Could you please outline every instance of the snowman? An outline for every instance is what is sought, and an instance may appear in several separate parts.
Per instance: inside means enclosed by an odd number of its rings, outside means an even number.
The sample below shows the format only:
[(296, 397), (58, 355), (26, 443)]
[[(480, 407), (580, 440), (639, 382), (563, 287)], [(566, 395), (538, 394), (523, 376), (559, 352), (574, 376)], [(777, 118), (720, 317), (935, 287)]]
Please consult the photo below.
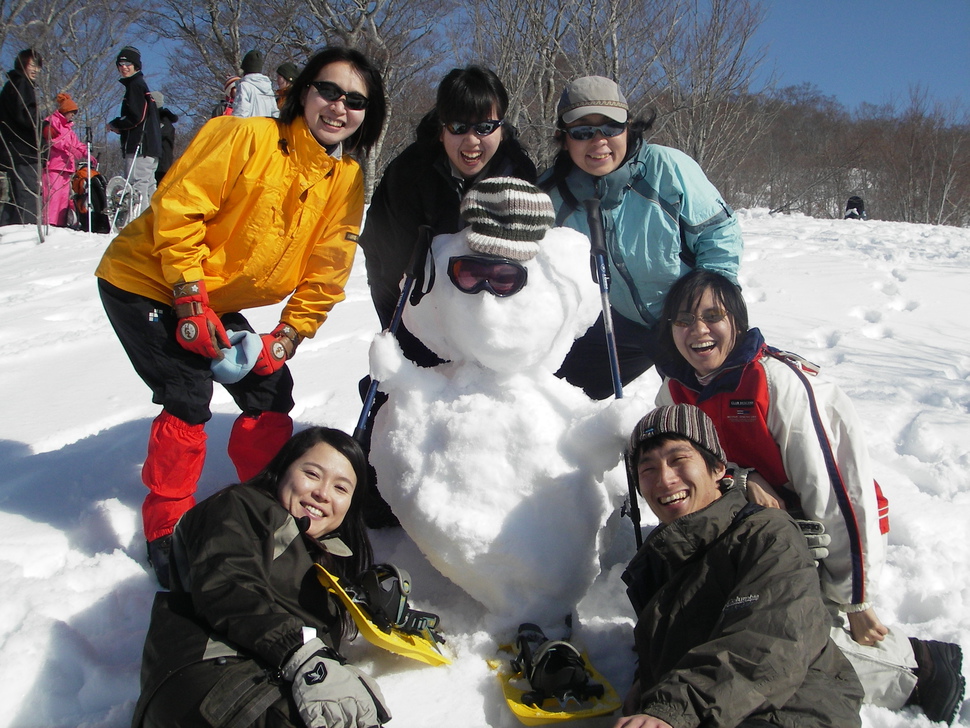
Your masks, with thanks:
[(554, 376), (574, 340), (586, 331), (599, 315), (599, 291), (591, 276), (588, 238), (568, 228), (549, 229), (555, 216), (549, 197), (527, 182), (511, 178), (495, 178), (478, 183), (465, 197), (460, 211), (468, 226), (459, 233), (433, 239), (433, 282), (429, 291), (403, 314), (407, 327), (446, 363), (422, 369), (405, 359), (392, 335), (380, 334), (371, 348), (371, 372), (389, 398), (375, 418), (371, 456), (384, 497), (427, 561), (487, 609), (493, 630), (509, 630), (526, 621), (539, 624), (549, 636), (559, 633), (598, 572), (598, 536), (613, 506), (603, 475), (618, 464), (627, 434), (650, 405), (645, 400), (627, 399), (593, 403), (582, 390)]

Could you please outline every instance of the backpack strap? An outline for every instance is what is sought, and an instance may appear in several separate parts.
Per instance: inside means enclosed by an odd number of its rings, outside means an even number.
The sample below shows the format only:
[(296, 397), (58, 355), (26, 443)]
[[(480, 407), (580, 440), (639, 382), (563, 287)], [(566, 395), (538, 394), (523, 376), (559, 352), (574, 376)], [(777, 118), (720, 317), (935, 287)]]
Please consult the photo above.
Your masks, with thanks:
[(861, 529), (845, 483), (838, 466), (833, 449), (827, 435), (817, 402), (807, 373), (818, 374), (819, 367), (794, 354), (767, 346), (765, 350), (768, 355), (786, 364), (804, 385), (813, 425), (829, 478), (835, 494), (848, 533), (852, 565), (852, 603), (860, 604), (866, 601), (864, 579), (858, 578), (864, 573)]

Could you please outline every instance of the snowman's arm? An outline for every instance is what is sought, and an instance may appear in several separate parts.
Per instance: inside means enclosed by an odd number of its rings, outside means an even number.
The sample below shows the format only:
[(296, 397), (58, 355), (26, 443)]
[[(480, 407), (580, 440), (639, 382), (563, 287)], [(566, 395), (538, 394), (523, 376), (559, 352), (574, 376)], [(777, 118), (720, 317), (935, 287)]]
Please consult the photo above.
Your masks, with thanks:
[(435, 389), (440, 387), (444, 377), (432, 368), (420, 368), (405, 357), (399, 343), (392, 333), (384, 331), (375, 336), (371, 345), (369, 355), (370, 376), (379, 382), (381, 390), (388, 393), (397, 390), (418, 389), (422, 390)]
[(569, 432), (564, 442), (564, 446), (568, 454), (577, 462), (582, 462), (585, 468), (594, 473), (599, 474), (605, 473), (617, 465), (627, 446), (630, 435), (639, 420), (654, 407), (649, 399), (640, 395), (634, 395), (617, 400), (612, 400), (604, 407), (578, 421)]

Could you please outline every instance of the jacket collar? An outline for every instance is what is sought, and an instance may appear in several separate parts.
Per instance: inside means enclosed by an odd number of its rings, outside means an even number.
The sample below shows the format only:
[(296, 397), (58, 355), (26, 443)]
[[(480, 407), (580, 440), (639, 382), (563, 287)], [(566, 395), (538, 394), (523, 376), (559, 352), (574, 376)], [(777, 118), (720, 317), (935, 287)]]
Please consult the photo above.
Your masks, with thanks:
[(290, 155), (295, 165), (306, 177), (310, 184), (317, 182), (321, 176), (329, 176), (343, 153), (342, 144), (338, 146), (333, 155), (327, 153), (325, 149), (310, 132), (305, 120), (302, 116), (298, 116), (292, 124), (286, 125), (276, 121), (280, 136), (280, 145), (283, 149), (284, 153)]
[(701, 553), (711, 546), (731, 525), (736, 515), (747, 503), (744, 493), (738, 488), (726, 487), (721, 497), (703, 509), (677, 519), (671, 523), (659, 526), (650, 533), (642, 549), (665, 562), (671, 570), (676, 569), (695, 555)]
[(641, 141), (636, 141), (634, 147), (617, 169), (601, 177), (595, 177), (582, 170), (574, 164), (567, 175), (567, 184), (579, 202), (596, 195), (601, 201), (602, 207), (606, 209), (614, 209), (621, 203), (625, 192), (632, 184), (635, 173), (640, 167), (638, 163), (639, 154), (644, 145)]
[(728, 356), (716, 375), (704, 386), (698, 382), (695, 371), (683, 357), (678, 356), (675, 361), (658, 362), (657, 368), (661, 375), (673, 379), (692, 391), (699, 393), (698, 404), (720, 393), (734, 391), (738, 387), (745, 368), (760, 357), (765, 345), (764, 339), (759, 329), (751, 328)]
[(143, 71), (137, 71), (129, 77), (121, 77), (117, 80), (127, 87), (134, 80), (143, 76)]

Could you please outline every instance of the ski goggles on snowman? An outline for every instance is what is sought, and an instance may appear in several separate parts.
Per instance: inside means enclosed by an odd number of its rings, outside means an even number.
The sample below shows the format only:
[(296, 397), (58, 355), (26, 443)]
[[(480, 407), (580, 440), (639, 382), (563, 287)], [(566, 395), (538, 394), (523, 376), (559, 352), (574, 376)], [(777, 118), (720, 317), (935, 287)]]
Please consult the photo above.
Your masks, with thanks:
[(447, 274), (455, 286), (464, 293), (475, 294), (485, 290), (498, 297), (507, 297), (519, 292), (527, 283), (527, 269), (517, 261), (505, 257), (467, 255), (450, 257)]

